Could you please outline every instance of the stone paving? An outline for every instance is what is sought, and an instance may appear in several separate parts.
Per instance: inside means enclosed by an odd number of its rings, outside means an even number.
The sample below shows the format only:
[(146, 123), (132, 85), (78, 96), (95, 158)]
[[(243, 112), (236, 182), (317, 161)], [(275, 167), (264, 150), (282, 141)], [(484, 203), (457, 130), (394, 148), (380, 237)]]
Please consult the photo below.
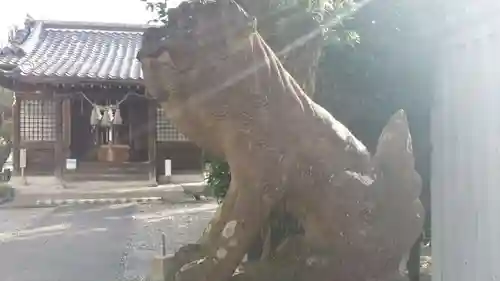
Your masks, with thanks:
[(167, 235), (167, 252), (173, 252), (183, 244), (196, 241), (201, 232), (212, 216), (216, 204), (168, 205), (142, 205), (133, 203), (106, 206), (78, 205), (47, 209), (0, 210), (0, 272), (2, 281), (53, 281), (144, 280), (150, 269), (150, 263), (156, 253), (160, 253), (160, 234), (163, 230)]

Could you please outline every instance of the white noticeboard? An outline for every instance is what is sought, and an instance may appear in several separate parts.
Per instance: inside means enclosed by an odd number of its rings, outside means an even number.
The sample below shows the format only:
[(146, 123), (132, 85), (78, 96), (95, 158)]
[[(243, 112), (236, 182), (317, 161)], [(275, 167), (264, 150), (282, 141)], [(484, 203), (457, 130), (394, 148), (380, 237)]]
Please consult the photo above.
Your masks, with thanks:
[(166, 159), (165, 162), (165, 176), (169, 177), (170, 176), (172, 175), (172, 169), (171, 171), (172, 166), (171, 165), (171, 161), (170, 159)]
[(66, 159), (66, 169), (69, 170), (76, 170), (77, 168), (77, 159)]
[(26, 168), (27, 160), (26, 162), (27, 157), (26, 152), (26, 148), (21, 148), (19, 152), (19, 167), (22, 168)]

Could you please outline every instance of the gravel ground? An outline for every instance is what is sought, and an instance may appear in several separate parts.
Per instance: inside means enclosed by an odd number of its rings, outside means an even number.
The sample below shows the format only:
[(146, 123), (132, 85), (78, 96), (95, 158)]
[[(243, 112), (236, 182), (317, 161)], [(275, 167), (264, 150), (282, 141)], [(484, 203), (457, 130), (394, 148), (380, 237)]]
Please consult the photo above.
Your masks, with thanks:
[(137, 230), (131, 238), (129, 247), (132, 249), (126, 260), (126, 265), (125, 280), (142, 280), (147, 274), (150, 268), (152, 259), (157, 255), (161, 254), (162, 248), (161, 236), (163, 232), (166, 237), (165, 242), (165, 246), (167, 254), (173, 253), (182, 246), (188, 243), (196, 242), (214, 214), (217, 204), (213, 203), (203, 203), (199, 204), (191, 204), (172, 206), (167, 208), (161, 205), (143, 205), (139, 206), (139, 212), (134, 215), (134, 220), (137, 224)]

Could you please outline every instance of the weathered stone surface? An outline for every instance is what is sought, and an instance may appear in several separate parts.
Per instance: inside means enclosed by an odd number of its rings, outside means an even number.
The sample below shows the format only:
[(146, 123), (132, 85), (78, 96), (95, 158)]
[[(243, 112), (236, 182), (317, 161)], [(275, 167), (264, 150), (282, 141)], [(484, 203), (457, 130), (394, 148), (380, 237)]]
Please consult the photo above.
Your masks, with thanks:
[[(244, 280), (331, 281), (387, 280), (398, 275), (398, 263), (420, 234), (423, 220), (423, 210), (418, 198), (421, 182), (415, 168), (408, 125), (404, 111), (399, 111), (392, 117), (382, 133), (376, 153), (372, 157), (363, 145), (344, 126), (308, 97), (290, 75), (254, 28), (254, 23), (234, 1), (227, 0), (218, 2), (186, 3), (171, 12), (169, 26), (149, 29), (144, 35), (143, 48), (139, 54), (148, 91), (161, 101), (166, 113), (184, 134), (210, 152), (223, 156), (230, 164), (232, 177), (231, 186), (223, 204), (199, 241), (199, 248), (187, 247), (178, 252), (179, 267), (171, 276), (171, 280)], [(273, 210), (283, 206), (286, 212), (300, 222), (303, 233), (287, 239), (268, 259), (244, 265), (244, 273), (231, 277), (254, 240), (265, 227)]]

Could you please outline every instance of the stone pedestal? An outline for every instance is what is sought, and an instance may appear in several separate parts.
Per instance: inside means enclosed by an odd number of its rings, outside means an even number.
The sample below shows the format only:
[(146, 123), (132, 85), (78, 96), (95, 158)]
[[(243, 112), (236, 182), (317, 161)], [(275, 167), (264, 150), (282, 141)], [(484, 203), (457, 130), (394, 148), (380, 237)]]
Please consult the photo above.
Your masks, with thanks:
[(173, 255), (162, 256), (160, 255), (153, 258), (152, 264), (150, 276), (149, 275), (151, 281), (167, 281), (166, 278), (167, 274), (170, 270), (173, 264), (172, 259)]

